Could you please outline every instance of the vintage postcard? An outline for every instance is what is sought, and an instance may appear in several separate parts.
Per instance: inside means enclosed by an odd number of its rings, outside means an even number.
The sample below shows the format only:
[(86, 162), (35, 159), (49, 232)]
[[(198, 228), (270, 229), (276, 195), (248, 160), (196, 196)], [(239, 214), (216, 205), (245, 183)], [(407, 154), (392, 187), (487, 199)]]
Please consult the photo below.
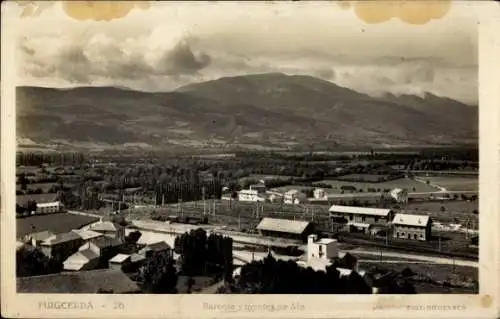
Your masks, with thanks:
[(238, 2), (82, 1), (2, 1), (1, 201), (2, 316), (16, 318), (418, 318), (496, 318), (499, 314), (500, 106), (500, 9), (497, 2), (447, 1)]

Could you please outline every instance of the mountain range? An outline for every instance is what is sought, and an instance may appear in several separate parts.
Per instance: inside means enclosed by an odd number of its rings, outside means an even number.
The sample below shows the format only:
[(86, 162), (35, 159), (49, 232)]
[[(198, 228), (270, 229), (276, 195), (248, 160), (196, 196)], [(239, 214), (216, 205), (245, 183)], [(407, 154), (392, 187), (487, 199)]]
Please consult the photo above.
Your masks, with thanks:
[(137, 148), (236, 149), (290, 148), (311, 147), (326, 149), (345, 145), (356, 146), (393, 146), (477, 144), (478, 136), (478, 107), (428, 93), (423, 96), (386, 94), (379, 97), (370, 96), (311, 76), (291, 75), (272, 73), (220, 78), (216, 80), (186, 85), (170, 92), (151, 93), (112, 87), (82, 87), (67, 89), (32, 87), (17, 87), (17, 129), (18, 145), (25, 147), (33, 146), (93, 149), (113, 147)]

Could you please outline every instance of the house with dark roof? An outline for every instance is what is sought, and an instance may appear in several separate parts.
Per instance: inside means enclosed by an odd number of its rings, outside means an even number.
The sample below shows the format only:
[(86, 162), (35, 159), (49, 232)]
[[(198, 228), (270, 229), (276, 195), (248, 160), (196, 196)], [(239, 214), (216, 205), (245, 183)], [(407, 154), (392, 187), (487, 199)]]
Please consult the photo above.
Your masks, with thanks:
[(80, 246), (85, 242), (77, 233), (71, 231), (69, 232), (55, 235), (46, 239), (39, 244), (40, 250), (47, 256), (54, 259), (54, 260), (62, 262), (78, 250)]
[(39, 276), (25, 277), (17, 278), (17, 293), (58, 293), (87, 294), (97, 293), (105, 291), (117, 294), (129, 294), (140, 293), (141, 291), (137, 284), (121, 271), (113, 269), (102, 269), (98, 270), (69, 272)]
[(100, 256), (101, 260), (106, 261), (118, 253), (119, 249), (123, 246), (123, 242), (117, 239), (104, 236), (91, 239), (86, 243), (79, 248), (80, 251), (88, 249), (92, 250), (95, 253)]
[(299, 239), (305, 241), (309, 235), (313, 232), (313, 224), (308, 221), (299, 221), (284, 219), (271, 218), (265, 217), (261, 221), (256, 228), (262, 235), (267, 236), (281, 237), (284, 238)]
[(152, 244), (150, 244), (140, 250), (138, 253), (148, 257), (155, 252), (170, 251), (171, 251), (171, 247), (164, 241), (160, 241)]

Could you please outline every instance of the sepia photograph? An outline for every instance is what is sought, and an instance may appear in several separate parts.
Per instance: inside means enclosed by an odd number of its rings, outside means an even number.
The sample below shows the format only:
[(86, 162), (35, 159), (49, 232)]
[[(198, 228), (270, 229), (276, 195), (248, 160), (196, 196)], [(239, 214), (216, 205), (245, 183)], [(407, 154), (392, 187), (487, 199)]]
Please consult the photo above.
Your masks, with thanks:
[[(480, 215), (484, 213), (480, 197), (479, 106), (479, 11), (471, 2), (431, 1), (308, 2), (304, 3), (235, 2), (87, 1), (14, 1), (2, 4), (2, 13), (15, 17), (16, 31), (11, 35), (13, 63), (8, 66), (13, 93), (12, 119), (15, 123), (15, 182), (5, 194), (2, 177), (2, 200), (15, 193), (15, 221), (8, 225), (15, 237), (15, 290), (17, 294), (106, 294), (319, 295), (478, 295), (480, 291), (479, 257)], [(236, 311), (221, 301), (199, 303), (210, 314), (277, 312), (305, 309), (301, 304), (248, 304)], [(447, 316), (466, 309), (466, 305), (447, 303), (426, 311), (448, 310)], [(59, 302), (37, 301), (36, 309), (65, 308)], [(72, 306), (87, 308), (85, 300)], [(3, 214), (14, 215), (14, 205)]]

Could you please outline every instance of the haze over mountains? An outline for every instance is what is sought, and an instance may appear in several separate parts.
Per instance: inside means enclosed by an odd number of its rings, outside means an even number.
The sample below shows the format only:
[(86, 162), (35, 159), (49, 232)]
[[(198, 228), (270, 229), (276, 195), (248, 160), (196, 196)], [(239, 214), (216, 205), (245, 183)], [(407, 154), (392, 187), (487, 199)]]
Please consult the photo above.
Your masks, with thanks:
[(449, 99), (427, 94), (423, 97), (409, 95), (397, 96), (389, 94), (381, 97), (373, 97), (309, 76), (293, 76), (272, 73), (221, 78), (217, 80), (187, 85), (172, 92), (148, 93), (110, 87), (85, 87), (70, 89), (58, 89), (34, 87), (17, 87), (17, 132), (18, 142), (21, 146), (38, 145), (50, 146), (63, 145), (78, 148), (106, 148), (111, 146), (168, 148), (244, 148), (248, 149), (271, 148), (282, 148), (313, 145), (322, 149), (345, 145), (354, 146), (378, 146), (446, 145), (478, 142), (478, 108)]

